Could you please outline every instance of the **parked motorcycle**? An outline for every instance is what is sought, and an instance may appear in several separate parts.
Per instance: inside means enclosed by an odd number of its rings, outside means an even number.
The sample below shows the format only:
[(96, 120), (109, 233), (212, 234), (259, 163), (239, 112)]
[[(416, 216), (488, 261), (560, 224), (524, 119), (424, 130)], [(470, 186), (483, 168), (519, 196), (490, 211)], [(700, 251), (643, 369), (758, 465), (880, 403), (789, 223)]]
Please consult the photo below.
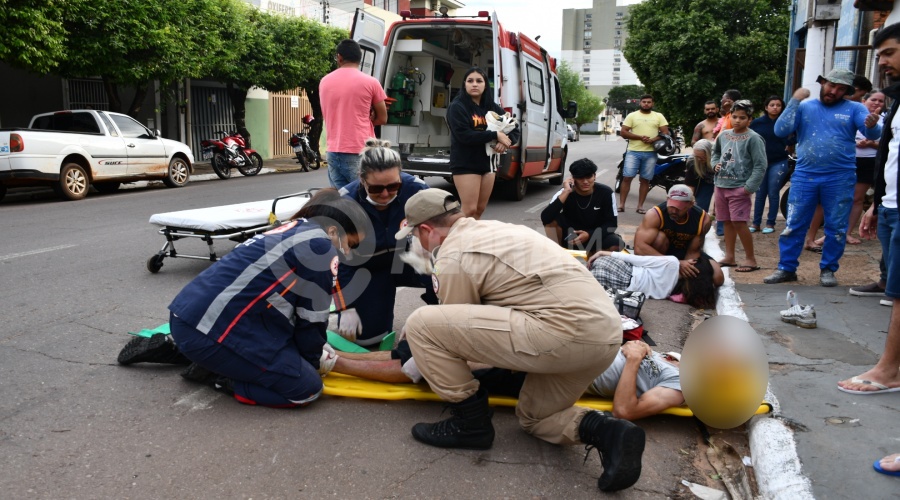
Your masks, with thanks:
[[(297, 160), (302, 166), (301, 170), (307, 173), (310, 169), (319, 170), (321, 162), (319, 155), (311, 146), (308, 134), (314, 119), (311, 115), (306, 115), (303, 119), (303, 124), (301, 132), (292, 134), (288, 141), (294, 152)], [(290, 133), (288, 129), (283, 129), (283, 132)]]
[[(674, 154), (670, 156), (663, 156), (657, 155), (657, 160), (654, 177), (650, 182), (650, 187), (661, 187), (667, 193), (672, 186), (685, 183), (686, 168), (693, 168), (693, 157), (689, 154)], [(615, 193), (620, 192), (621, 182), (623, 177), (624, 163), (624, 153), (623, 158), (619, 163), (617, 167), (617, 173), (615, 185)]]
[(263, 165), (262, 157), (255, 150), (247, 148), (245, 138), (238, 132), (227, 133), (223, 132), (217, 132), (223, 139), (209, 139), (201, 141), (202, 151), (201, 160), (210, 160), (214, 171), (222, 179), (231, 178), (232, 168), (237, 168), (240, 173), (245, 176), (253, 176), (259, 173)]

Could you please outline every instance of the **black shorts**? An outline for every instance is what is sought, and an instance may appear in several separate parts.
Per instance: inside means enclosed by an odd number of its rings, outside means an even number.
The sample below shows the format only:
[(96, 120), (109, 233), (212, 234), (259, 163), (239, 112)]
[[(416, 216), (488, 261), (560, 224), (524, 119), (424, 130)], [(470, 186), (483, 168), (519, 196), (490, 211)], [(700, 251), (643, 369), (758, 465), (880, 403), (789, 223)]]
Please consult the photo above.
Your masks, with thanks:
[(461, 166), (457, 167), (451, 167), (450, 170), (452, 175), (464, 175), (468, 174), (483, 175), (491, 173), (489, 167), (467, 166)]
[(869, 184), (870, 185), (874, 184), (874, 179), (876, 164), (876, 157), (856, 157), (856, 165), (857, 183)]

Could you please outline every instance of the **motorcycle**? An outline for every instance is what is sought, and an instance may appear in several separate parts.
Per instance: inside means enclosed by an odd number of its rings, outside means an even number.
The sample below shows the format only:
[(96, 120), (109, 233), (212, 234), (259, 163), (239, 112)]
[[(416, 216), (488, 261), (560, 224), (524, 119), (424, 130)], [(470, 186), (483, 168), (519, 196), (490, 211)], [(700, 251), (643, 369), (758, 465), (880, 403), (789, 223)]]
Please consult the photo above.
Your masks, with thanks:
[[(301, 170), (307, 173), (310, 169), (317, 170), (320, 168), (321, 160), (318, 153), (311, 147), (308, 135), (310, 126), (314, 119), (311, 115), (306, 115), (303, 119), (302, 131), (291, 135), (288, 141), (294, 152), (298, 163), (302, 166)], [(283, 133), (290, 133), (288, 129), (283, 129)]]
[(259, 173), (263, 165), (262, 157), (255, 150), (247, 148), (245, 138), (238, 132), (227, 133), (223, 132), (217, 132), (223, 139), (209, 139), (201, 141), (202, 151), (201, 160), (210, 160), (214, 171), (221, 179), (231, 178), (232, 168), (237, 168), (240, 173), (245, 176), (253, 176)]
[[(693, 168), (693, 156), (689, 154), (674, 154), (670, 156), (662, 156), (658, 155), (653, 178), (650, 182), (650, 188), (657, 187), (661, 187), (667, 193), (672, 186), (685, 183), (685, 175), (688, 168)], [(615, 188), (616, 193), (620, 192), (621, 183), (623, 178), (624, 162), (624, 153), (623, 158), (618, 164)]]

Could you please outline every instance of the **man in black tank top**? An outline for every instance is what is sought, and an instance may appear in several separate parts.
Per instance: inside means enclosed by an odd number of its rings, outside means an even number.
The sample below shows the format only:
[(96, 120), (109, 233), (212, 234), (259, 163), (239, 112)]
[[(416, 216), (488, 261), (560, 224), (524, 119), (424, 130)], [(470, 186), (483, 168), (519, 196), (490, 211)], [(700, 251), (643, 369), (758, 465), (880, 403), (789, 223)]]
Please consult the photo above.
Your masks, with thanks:
[(673, 255), (681, 261), (681, 276), (686, 277), (694, 277), (698, 271), (691, 260), (698, 258), (701, 254), (705, 236), (710, 228), (710, 219), (705, 211), (694, 205), (694, 197), (692, 191), (688, 186), (680, 184), (672, 187), (669, 191), (667, 201), (654, 207), (646, 213), (635, 235), (635, 254), (640, 255)]

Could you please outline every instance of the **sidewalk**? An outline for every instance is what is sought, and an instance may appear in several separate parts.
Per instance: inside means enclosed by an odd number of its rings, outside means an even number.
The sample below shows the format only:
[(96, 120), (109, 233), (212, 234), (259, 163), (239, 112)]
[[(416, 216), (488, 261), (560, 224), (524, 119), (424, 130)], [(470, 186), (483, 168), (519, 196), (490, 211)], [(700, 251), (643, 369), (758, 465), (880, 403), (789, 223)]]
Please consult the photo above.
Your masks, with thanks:
[[(872, 467), (873, 461), (891, 453), (900, 452), (900, 427), (897, 422), (900, 411), (900, 393), (860, 396), (837, 391), (837, 381), (862, 373), (872, 366), (883, 352), (891, 308), (879, 304), (879, 297), (856, 297), (848, 295), (848, 287), (800, 286), (779, 285), (737, 284), (736, 289), (749, 321), (762, 338), (769, 356), (771, 389), (780, 403), (780, 417), (793, 430), (797, 453), (802, 465), (801, 473), (810, 480), (815, 498), (895, 498), (900, 490), (898, 479), (876, 473)], [(779, 311), (786, 308), (785, 295), (789, 289), (795, 290), (802, 304), (814, 304), (817, 311), (818, 329), (804, 329), (780, 321)], [(751, 440), (767, 437), (755, 435), (751, 432)]]

